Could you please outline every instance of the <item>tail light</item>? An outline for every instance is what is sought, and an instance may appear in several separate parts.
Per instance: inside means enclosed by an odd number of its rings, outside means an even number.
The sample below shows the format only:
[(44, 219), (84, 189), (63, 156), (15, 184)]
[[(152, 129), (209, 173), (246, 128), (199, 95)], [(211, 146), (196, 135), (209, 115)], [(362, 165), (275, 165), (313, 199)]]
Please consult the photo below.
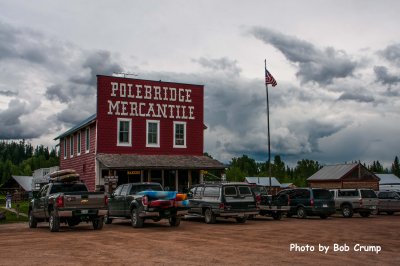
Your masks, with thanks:
[(223, 210), (225, 207), (224, 203), (220, 203), (219, 205), (219, 209)]
[(148, 199), (148, 197), (147, 196), (143, 196), (142, 199), (142, 204), (145, 206), (147, 206), (149, 202)]
[(314, 206), (314, 201), (313, 197), (310, 201), (310, 205), (313, 206)]
[(361, 199), (360, 198), (359, 203), (359, 204), (361, 208), (363, 204), (363, 200)]
[(257, 203), (260, 203), (261, 201), (261, 195), (256, 195), (256, 197), (255, 198)]
[(106, 195), (105, 194), (104, 201), (105, 206), (108, 206), (108, 196)]
[(64, 197), (62, 196), (60, 196), (56, 198), (56, 204), (57, 208), (61, 208), (64, 207)]

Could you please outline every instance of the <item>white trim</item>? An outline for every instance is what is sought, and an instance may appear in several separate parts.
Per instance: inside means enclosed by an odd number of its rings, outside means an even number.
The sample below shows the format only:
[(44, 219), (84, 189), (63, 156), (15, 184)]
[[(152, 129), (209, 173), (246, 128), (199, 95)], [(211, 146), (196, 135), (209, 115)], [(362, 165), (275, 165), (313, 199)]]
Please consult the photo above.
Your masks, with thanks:
[(69, 155), (70, 153), (70, 158), (73, 158), (74, 156), (74, 135), (71, 135), (70, 138), (70, 151)]
[[(158, 120), (146, 120), (146, 147), (152, 147), (159, 148), (160, 146), (160, 121)], [(153, 123), (157, 124), (157, 143), (155, 144), (151, 143), (150, 145), (148, 135), (149, 126), (149, 123)]]
[[(186, 127), (186, 122), (182, 121), (174, 121), (173, 124), (173, 148), (187, 148)], [(176, 144), (176, 125), (183, 125), (184, 127), (184, 143), (185, 144), (181, 145)]]
[(85, 153), (89, 153), (90, 151), (90, 127), (91, 126), (85, 128)]
[[(117, 121), (117, 146), (121, 146), (130, 147), (132, 146), (132, 119), (126, 118), (118, 118)], [(128, 130), (128, 142), (120, 142), (119, 136), (120, 130), (120, 122), (127, 122), (129, 123)]]
[(82, 145), (81, 136), (81, 132), (80, 130), (77, 134), (77, 156), (80, 156), (81, 154), (81, 150), (82, 146), (81, 143)]

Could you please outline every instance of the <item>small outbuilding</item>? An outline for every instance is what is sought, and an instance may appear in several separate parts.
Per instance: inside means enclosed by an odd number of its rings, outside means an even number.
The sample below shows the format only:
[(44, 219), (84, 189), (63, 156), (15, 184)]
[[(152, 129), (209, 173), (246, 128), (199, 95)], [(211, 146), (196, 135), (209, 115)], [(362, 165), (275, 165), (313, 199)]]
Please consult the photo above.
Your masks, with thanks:
[(399, 190), (400, 192), (400, 178), (393, 174), (375, 174), (380, 178), (379, 185), (380, 190)]
[(274, 177), (268, 178), (270, 177), (245, 177), (245, 182), (251, 184), (255, 184), (264, 186), (268, 189), (270, 193), (275, 195), (277, 193), (284, 188), (280, 182)]
[(379, 177), (375, 174), (371, 172), (364, 166), (360, 163), (354, 163), (352, 164), (345, 164), (333, 165), (325, 166), (313, 175), (307, 179), (308, 183), (310, 187), (315, 187), (331, 189), (332, 188), (370, 188), (375, 190), (379, 190)]

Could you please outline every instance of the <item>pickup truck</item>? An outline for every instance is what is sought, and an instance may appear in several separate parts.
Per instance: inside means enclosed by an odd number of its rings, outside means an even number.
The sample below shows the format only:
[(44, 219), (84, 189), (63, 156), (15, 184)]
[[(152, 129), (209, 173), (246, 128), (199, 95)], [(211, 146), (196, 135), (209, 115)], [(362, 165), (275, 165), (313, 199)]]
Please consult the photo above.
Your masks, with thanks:
[(277, 195), (269, 195), (265, 187), (261, 185), (255, 185), (251, 184), (251, 188), (255, 195), (257, 203), (257, 207), (259, 210), (259, 214), (265, 216), (271, 216), (275, 220), (280, 220), (285, 213), (286, 215), (290, 208), (289, 203), (289, 197), (287, 194)]
[(36, 228), (38, 222), (48, 222), (50, 231), (55, 232), (59, 231), (60, 223), (65, 223), (72, 227), (77, 225), (81, 222), (92, 222), (93, 228), (96, 230), (101, 230), (103, 226), (103, 218), (107, 211), (107, 205), (108, 199), (104, 192), (89, 192), (85, 184), (80, 182), (54, 182), (45, 185), (31, 201), (28, 208), (29, 224), (29, 228)]
[(135, 228), (143, 227), (145, 219), (151, 219), (155, 221), (159, 221), (162, 219), (168, 219), (170, 225), (176, 227), (180, 225), (181, 217), (187, 214), (188, 210), (187, 206), (188, 202), (186, 198), (186, 194), (179, 194), (174, 191), (164, 191), (161, 185), (158, 183), (145, 182), (147, 183), (130, 183), (121, 185), (109, 196), (108, 212), (105, 218), (105, 223), (108, 224), (112, 223), (112, 220), (116, 218), (131, 219), (131, 225)]
[(378, 199), (376, 193), (371, 189), (331, 189), (330, 191), (333, 196), (335, 203), (335, 209), (341, 211), (344, 218), (349, 218), (353, 216), (353, 213), (359, 213), (363, 217), (369, 217), (371, 213), (374, 213), (378, 211)]

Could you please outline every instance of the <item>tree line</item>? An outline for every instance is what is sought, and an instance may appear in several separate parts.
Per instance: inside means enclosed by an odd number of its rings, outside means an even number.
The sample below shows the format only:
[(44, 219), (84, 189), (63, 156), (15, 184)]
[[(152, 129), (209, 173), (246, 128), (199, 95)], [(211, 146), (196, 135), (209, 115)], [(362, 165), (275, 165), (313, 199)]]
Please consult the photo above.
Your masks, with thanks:
[[(276, 155), (271, 163), (271, 176), (277, 178), (280, 183), (292, 183), (298, 186), (307, 186), (307, 178), (314, 174), (323, 167), (318, 161), (303, 159), (297, 162), (296, 166), (290, 167), (283, 161), (279, 155)], [(269, 171), (268, 162), (257, 162), (246, 155), (242, 155), (241, 157), (236, 157), (232, 159), (226, 172), (226, 177), (228, 181), (244, 181), (244, 177), (256, 177), (269, 176)], [(384, 167), (379, 161), (375, 161), (370, 165), (362, 164), (371, 172), (379, 174), (391, 173), (399, 177), (400, 177), (400, 166), (398, 157), (396, 156), (390, 169)], [(350, 162), (354, 164), (359, 162)]]
[(24, 139), (18, 142), (14, 141), (4, 141), (0, 141), (0, 188), (11, 179), (13, 175), (28, 176), (32, 176), (34, 170), (42, 168), (46, 168), (59, 165), (59, 158), (54, 148), (50, 150), (42, 145), (39, 145), (34, 148), (30, 143), (26, 143)]

